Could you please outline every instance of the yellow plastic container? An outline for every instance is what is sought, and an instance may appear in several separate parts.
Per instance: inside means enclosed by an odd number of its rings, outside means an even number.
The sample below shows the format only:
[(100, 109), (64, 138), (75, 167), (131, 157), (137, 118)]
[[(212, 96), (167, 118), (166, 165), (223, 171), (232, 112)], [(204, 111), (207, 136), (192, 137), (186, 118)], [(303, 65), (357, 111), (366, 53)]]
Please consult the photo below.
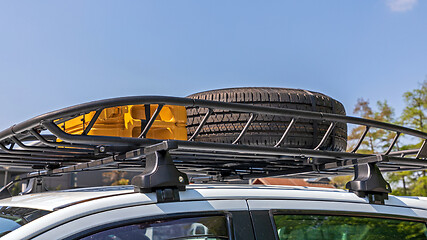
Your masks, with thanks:
[[(126, 106), (115, 107), (104, 109), (101, 113), (94, 125), (89, 132), (88, 135), (98, 135), (124, 137), (138, 137), (141, 133), (141, 123), (146, 123), (145, 109), (145, 105), (128, 105)], [(145, 138), (162, 139), (187, 140), (186, 122), (187, 122), (186, 108), (182, 106), (165, 105), (151, 127)], [(94, 111), (67, 121), (58, 125), (61, 129), (70, 134), (82, 134), (84, 130), (88, 125), (95, 113)], [(159, 105), (150, 105), (150, 116), (152, 116)]]

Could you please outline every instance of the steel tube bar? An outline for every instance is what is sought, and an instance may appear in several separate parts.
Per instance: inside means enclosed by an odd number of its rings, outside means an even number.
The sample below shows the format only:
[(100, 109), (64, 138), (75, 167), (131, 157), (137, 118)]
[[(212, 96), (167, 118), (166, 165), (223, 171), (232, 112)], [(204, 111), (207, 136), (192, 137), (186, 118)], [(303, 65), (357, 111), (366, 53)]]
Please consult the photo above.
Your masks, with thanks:
[(224, 179), (242, 179), (259, 178), (263, 177), (272, 176), (276, 177), (281, 176), (288, 177), (304, 173), (306, 173), (306, 174), (315, 172), (311, 166), (310, 167), (306, 167), (302, 169), (290, 169), (279, 171), (274, 171), (266, 173), (260, 174), (251, 174), (228, 176), (224, 177)]
[(358, 154), (343, 152), (326, 151), (322, 151), (310, 149), (288, 148), (279, 148), (259, 146), (237, 145), (218, 143), (194, 142), (183, 141), (179, 140), (169, 140), (175, 142), (180, 150), (190, 150), (201, 151), (209, 149), (211, 151), (223, 151), (231, 153), (258, 154), (264, 154), (269, 155), (282, 156), (309, 157), (315, 157), (333, 159), (343, 159), (364, 157), (369, 156), (373, 156), (368, 154)]
[(250, 113), (250, 117), (246, 124), (240, 133), (238, 137), (234, 140), (232, 144), (237, 144), (244, 135), (249, 127), (253, 121), (256, 115), (252, 113)]
[(61, 153), (44, 152), (27, 150), (7, 149), (4, 145), (0, 143), (0, 150), (1, 150), (5, 153), (12, 155), (19, 155), (32, 156), (45, 157), (54, 158), (59, 160), (61, 159), (65, 160), (76, 159), (75, 156), (71, 155), (65, 155)]
[(20, 160), (24, 161), (22, 162), (23, 164), (25, 160), (27, 162), (27, 166), (30, 166), (35, 163), (40, 162), (86, 162), (90, 160), (75, 159), (77, 160), (75, 161), (65, 161), (62, 159), (58, 159), (47, 157), (25, 156), (27, 155), (15, 155), (0, 153), (0, 159), (2, 159), (5, 161), (9, 161), (13, 163), (15, 161)]
[(370, 127), (369, 126), (365, 126), (365, 129), (363, 133), (359, 139), (358, 142), (355, 147), (351, 152), (351, 153), (355, 153), (359, 148), (363, 142), (364, 139), (369, 131)]
[(427, 160), (410, 158), (395, 157), (389, 156), (388, 158), (388, 162), (395, 164), (412, 165), (416, 166), (420, 166), (424, 167), (427, 166)]
[(193, 134), (188, 140), (189, 141), (193, 141), (195, 138), (199, 133), (210, 116), (212, 114), (213, 110), (210, 108), (208, 108), (208, 110), (204, 117), (200, 123), (196, 130)]
[(389, 156), (396, 155), (404, 156), (409, 155), (413, 155), (417, 154), (418, 150), (419, 149), (413, 149), (409, 150), (404, 150), (391, 152), (388, 154)]
[(59, 147), (68, 147), (77, 148), (82, 149), (80, 148), (87, 149), (87, 152), (93, 152), (94, 148), (93, 146), (87, 145), (83, 145), (70, 143), (60, 142), (51, 142), (45, 139), (43, 136), (33, 129), (32, 130), (31, 128), (30, 133), (42, 143), (48, 146)]
[(41, 152), (45, 153), (48, 152), (66, 155), (73, 155), (77, 157), (79, 157), (74, 154), (78, 154), (82, 155), (84, 154), (86, 155), (93, 152), (83, 151), (78, 150), (80, 149), (66, 148), (58, 148), (50, 147), (52, 148), (46, 147), (42, 147), (28, 146), (24, 144), (18, 139), (16, 137), (12, 136), (11, 138), (13, 142), (14, 142), (20, 147), (25, 150), (29, 150)]
[(336, 124), (335, 122), (331, 122), (331, 123), (328, 129), (324, 135), (322, 139), (318, 145), (313, 149), (315, 150), (319, 150), (321, 146), (325, 143), (328, 137), (329, 137), (333, 130)]
[(98, 136), (92, 136), (72, 135), (64, 132), (55, 124), (51, 122), (44, 122), (43, 125), (45, 127), (53, 134), (60, 139), (68, 142), (72, 142), (82, 144), (89, 144), (94, 146), (103, 145), (127, 146), (142, 146), (150, 144), (159, 143), (163, 140), (146, 139), (136, 138), (120, 137)]
[(273, 146), (275, 147), (279, 147), (289, 134), (291, 129), (294, 125), (296, 121), (296, 118), (292, 118), (289, 124), (284, 133), (280, 139), (276, 144), (276, 145)]
[[(153, 116), (151, 116), (147, 124), (141, 133), (138, 137), (139, 138), (145, 138), (149, 130), (157, 117), (160, 113), (160, 112), (164, 105), (163, 104), (159, 104), (154, 113)], [(147, 119), (147, 116), (146, 117)]]
[(397, 131), (396, 134), (393, 140), (388, 149), (384, 154), (384, 155), (388, 155), (392, 150), (398, 139), (400, 135), (399, 131), (398, 133)]
[(88, 125), (84, 130), (82, 134), (83, 135), (87, 135), (94, 125), (97, 120), (104, 109), (97, 109), (95, 113)]

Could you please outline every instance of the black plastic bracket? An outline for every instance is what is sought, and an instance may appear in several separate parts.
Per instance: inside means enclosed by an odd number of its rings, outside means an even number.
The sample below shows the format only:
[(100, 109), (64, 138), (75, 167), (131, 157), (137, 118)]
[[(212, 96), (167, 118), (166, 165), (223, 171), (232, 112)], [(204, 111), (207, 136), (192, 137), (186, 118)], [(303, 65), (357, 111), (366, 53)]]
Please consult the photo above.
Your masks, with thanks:
[(146, 160), (146, 165), (144, 170), (141, 174), (136, 176), (132, 179), (132, 183), (134, 186), (135, 192), (147, 193), (152, 192), (156, 192), (158, 202), (168, 202), (179, 201), (179, 191), (185, 191), (186, 187), (189, 183), (188, 177), (186, 174), (179, 171), (174, 164), (169, 152), (170, 149), (176, 149), (177, 145), (173, 142), (165, 141), (164, 142), (151, 146), (145, 148)]
[(391, 193), (391, 188), (389, 184), (385, 180), (382, 175), (380, 170), (374, 161), (369, 163), (364, 163), (359, 165), (355, 165), (355, 178), (351, 181), (346, 184), (346, 188), (353, 192), (360, 197), (368, 197), (369, 203), (374, 204), (384, 204), (384, 200), (388, 198), (388, 193)]

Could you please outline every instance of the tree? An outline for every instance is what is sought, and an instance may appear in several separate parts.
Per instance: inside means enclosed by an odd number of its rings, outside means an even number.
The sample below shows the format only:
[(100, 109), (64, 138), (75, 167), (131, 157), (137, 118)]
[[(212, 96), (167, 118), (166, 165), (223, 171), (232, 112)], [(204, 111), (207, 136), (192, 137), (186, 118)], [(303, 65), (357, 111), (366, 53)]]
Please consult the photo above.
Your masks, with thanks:
[[(424, 132), (427, 132), (427, 120), (426, 116), (427, 110), (427, 77), (419, 88), (414, 90), (405, 92), (403, 96), (406, 105), (400, 118), (400, 123)], [(397, 187), (393, 194), (398, 195), (408, 195), (427, 196), (427, 172), (425, 171), (408, 172), (392, 173), (388, 174), (389, 180), (397, 186), (404, 186), (402, 187)], [(422, 140), (415, 144), (408, 143), (400, 148), (403, 150), (419, 148), (424, 140)], [(398, 181), (399, 178), (402, 181)]]
[[(393, 123), (397, 123), (394, 117), (394, 109), (388, 105), (387, 100), (382, 101), (384, 102), (378, 101), (377, 104), (378, 111), (374, 113), (374, 119), (382, 122)], [(376, 131), (376, 135), (378, 142), (378, 146), (377, 146), (382, 152), (387, 151), (393, 139), (395, 138), (396, 134), (395, 132), (388, 131), (381, 129), (377, 129)], [(396, 145), (393, 147), (397, 150), (399, 150), (399, 141), (397, 141)]]
[(403, 196), (412, 195), (409, 193), (411, 193), (410, 189), (407, 187), (411, 187), (413, 182), (413, 172), (409, 171), (405, 171), (401, 172), (392, 172), (387, 174), (386, 177), (388, 182), (393, 186), (392, 189), (392, 194), (395, 195), (405, 195)]
[(331, 179), (331, 182), (336, 188), (345, 189), (346, 183), (352, 180), (353, 176), (347, 175), (349, 176), (338, 176)]
[(423, 132), (427, 132), (427, 119), (426, 115), (427, 109), (427, 77), (421, 85), (419, 89), (415, 89), (404, 93), (404, 98), (406, 105), (405, 109), (404, 109), (402, 114), (401, 119), (403, 123)]

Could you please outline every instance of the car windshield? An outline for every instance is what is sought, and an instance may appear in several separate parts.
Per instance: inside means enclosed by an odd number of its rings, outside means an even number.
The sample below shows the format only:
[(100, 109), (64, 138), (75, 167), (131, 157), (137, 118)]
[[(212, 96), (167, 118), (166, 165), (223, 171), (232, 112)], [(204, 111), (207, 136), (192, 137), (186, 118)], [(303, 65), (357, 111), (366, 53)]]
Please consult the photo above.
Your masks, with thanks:
[(10, 232), (26, 224), (27, 223), (32, 221), (49, 213), (50, 211), (28, 208), (2, 206), (1, 206), (0, 207), (0, 237), (5, 235)]

